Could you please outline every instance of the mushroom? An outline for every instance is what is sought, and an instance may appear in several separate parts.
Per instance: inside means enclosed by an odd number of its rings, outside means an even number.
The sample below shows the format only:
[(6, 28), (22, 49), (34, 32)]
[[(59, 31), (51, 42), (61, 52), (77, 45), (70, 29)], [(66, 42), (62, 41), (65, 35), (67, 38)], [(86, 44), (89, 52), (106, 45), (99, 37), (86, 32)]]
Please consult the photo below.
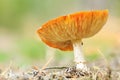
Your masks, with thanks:
[(64, 16), (59, 17), (55, 19), (49, 21), (40, 27), (37, 31), (37, 33), (43, 42), (47, 44), (49, 46), (55, 48), (57, 48), (64, 51), (74, 51), (74, 60), (76, 64), (76, 69), (80, 70), (87, 71), (88, 69), (86, 65), (86, 62), (83, 55), (82, 48), (82, 40), (83, 38), (87, 38), (92, 36), (96, 34), (103, 26), (106, 22), (108, 17), (108, 10), (94, 10), (92, 11), (87, 11), (79, 12), (71, 14)]

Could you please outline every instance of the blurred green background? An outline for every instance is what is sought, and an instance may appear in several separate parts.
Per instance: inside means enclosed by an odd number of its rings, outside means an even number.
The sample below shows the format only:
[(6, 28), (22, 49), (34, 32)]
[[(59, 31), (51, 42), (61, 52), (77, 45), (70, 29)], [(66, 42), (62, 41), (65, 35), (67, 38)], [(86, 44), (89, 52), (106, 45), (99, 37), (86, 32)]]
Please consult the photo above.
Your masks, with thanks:
[(106, 55), (109, 55), (110, 52), (116, 48), (120, 47), (120, 37), (119, 39), (120, 31), (120, 0), (0, 0), (0, 65), (7, 64), (11, 63), (9, 62), (11, 61), (13, 62), (17, 65), (43, 65), (48, 61), (50, 57), (54, 56), (52, 61), (51, 62), (52, 65), (68, 65), (72, 64), (73, 60), (73, 52), (66, 52), (55, 49), (50, 48), (46, 46), (43, 42), (41, 42), (36, 33), (36, 30), (43, 24), (47, 21), (57, 17), (60, 16), (65, 15), (76, 12), (87, 10), (91, 10), (108, 9), (109, 11), (109, 18), (107, 23), (101, 31), (97, 34), (91, 38), (90, 38), (83, 40), (84, 44), (83, 47), (85, 55), (85, 58), (89, 61), (93, 61), (101, 56), (98, 50), (99, 50)]

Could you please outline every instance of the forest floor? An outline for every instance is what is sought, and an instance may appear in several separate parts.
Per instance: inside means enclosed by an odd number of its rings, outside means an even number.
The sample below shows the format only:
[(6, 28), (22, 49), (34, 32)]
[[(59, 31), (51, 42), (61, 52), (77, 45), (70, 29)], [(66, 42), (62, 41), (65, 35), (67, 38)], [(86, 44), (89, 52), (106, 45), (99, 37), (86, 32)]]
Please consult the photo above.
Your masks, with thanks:
[[(79, 70), (75, 70), (77, 69), (73, 66), (72, 68), (71, 66), (65, 67), (54, 67), (44, 68), (40, 68), (36, 66), (34, 66), (29, 69), (23, 70), (25, 71), (18, 70), (14, 70), (12, 67), (12, 65), (8, 66), (9, 67), (4, 70), (0, 69), (0, 80), (120, 80), (120, 53), (119, 55), (115, 55), (109, 62), (109, 63), (105, 61), (107, 60), (101, 59), (97, 60), (93, 62), (89, 63), (88, 63), (87, 67), (88, 65), (89, 70), (88, 72), (84, 72)], [(93, 65), (94, 63), (94, 67)]]

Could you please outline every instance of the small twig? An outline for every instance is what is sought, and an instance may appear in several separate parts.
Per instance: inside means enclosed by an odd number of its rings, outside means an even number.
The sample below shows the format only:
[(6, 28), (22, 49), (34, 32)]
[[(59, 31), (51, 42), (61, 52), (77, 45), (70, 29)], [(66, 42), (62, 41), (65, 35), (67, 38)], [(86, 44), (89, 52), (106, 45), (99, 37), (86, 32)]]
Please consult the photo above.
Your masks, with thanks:
[(67, 69), (69, 67), (52, 67), (48, 68), (44, 68), (44, 70), (55, 69)]
[(44, 73), (43, 71), (53, 58), (53, 56), (51, 57), (50, 58), (46, 64), (40, 69), (36, 66), (32, 66), (32, 68), (38, 71), (37, 74), (36, 72), (34, 76), (38, 76), (36, 75)]
[(41, 69), (42, 70), (44, 70), (48, 64), (49, 64), (54, 57), (55, 56), (51, 56), (49, 60), (47, 62)]
[(40, 69), (36, 66), (32, 66), (32, 67), (34, 70), (38, 70)]

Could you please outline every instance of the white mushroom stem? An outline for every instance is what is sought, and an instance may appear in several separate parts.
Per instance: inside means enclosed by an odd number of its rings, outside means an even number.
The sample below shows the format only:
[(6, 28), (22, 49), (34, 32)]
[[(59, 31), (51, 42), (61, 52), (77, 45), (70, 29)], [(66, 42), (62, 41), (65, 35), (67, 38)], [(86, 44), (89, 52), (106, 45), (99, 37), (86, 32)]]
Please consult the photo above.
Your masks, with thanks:
[(83, 54), (81, 41), (76, 41), (74, 42), (73, 42), (74, 56), (74, 60), (76, 64), (76, 69), (83, 70), (83, 71), (87, 71), (86, 61), (85, 60)]

